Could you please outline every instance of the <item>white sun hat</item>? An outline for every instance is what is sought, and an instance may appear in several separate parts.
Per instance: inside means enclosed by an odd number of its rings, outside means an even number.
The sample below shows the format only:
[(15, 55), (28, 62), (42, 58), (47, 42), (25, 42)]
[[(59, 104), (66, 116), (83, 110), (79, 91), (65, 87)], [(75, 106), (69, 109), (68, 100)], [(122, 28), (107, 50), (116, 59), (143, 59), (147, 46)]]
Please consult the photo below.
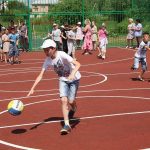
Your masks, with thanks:
[(54, 23), (53, 22), (53, 26), (56, 26), (58, 24)]
[(106, 25), (103, 21), (102, 26), (104, 26), (105, 28)]
[(64, 28), (64, 25), (61, 25), (61, 28)]
[(76, 23), (80, 25), (81, 25), (81, 22)]
[(53, 40), (49, 39), (48, 39), (44, 41), (41, 47), (42, 48), (47, 48), (51, 47), (56, 48), (56, 44)]

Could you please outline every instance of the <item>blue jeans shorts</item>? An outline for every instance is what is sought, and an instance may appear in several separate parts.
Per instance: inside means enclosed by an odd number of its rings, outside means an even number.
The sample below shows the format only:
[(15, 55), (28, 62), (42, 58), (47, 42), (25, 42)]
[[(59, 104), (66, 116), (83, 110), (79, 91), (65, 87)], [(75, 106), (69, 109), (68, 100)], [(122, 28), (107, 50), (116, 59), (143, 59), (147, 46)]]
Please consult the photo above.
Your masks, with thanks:
[(10, 44), (9, 52), (8, 53), (9, 57), (15, 56), (19, 56), (19, 51), (16, 45), (14, 45)]
[(75, 100), (75, 99), (79, 85), (79, 80), (76, 80), (72, 82), (59, 80), (59, 85), (60, 97), (66, 97), (69, 98), (67, 99), (71, 101)]
[(133, 65), (134, 69), (138, 69), (139, 68), (139, 64), (141, 64), (141, 67), (143, 71), (146, 71), (147, 69), (147, 65), (146, 58), (139, 58), (135, 57), (134, 60), (134, 67)]

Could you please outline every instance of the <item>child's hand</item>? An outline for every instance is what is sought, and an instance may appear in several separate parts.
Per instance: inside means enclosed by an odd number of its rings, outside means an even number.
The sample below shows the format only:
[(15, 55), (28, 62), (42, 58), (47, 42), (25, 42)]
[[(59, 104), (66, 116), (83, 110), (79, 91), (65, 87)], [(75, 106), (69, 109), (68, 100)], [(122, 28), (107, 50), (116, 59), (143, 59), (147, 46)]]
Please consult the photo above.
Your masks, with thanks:
[(147, 49), (150, 47), (146, 46), (144, 47)]
[(68, 78), (68, 80), (72, 81), (74, 79), (74, 75), (72, 74), (70, 74)]

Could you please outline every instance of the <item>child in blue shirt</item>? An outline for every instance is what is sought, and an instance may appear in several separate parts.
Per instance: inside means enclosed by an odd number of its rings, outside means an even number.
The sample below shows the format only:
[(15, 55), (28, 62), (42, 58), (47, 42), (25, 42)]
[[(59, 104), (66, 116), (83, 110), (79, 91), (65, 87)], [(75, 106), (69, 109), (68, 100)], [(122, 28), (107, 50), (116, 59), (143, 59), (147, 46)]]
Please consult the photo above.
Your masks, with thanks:
[(18, 45), (18, 40), (19, 38), (18, 33), (17, 35), (14, 27), (11, 28), (11, 33), (7, 36), (9, 36), (10, 43), (10, 47), (8, 55), (9, 57), (10, 64), (19, 63), (18, 59), (19, 55), (19, 51), (17, 47)]

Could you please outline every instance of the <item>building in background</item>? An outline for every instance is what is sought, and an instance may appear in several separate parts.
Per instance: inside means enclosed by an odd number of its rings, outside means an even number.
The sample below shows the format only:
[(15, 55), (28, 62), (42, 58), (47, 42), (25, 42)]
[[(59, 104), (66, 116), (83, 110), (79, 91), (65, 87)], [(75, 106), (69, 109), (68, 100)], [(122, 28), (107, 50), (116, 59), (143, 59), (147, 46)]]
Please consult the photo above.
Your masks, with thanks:
[(49, 5), (51, 5), (58, 4), (59, 0), (36, 0), (34, 1), (33, 1), (31, 5), (32, 5), (32, 13), (47, 13), (49, 10)]

